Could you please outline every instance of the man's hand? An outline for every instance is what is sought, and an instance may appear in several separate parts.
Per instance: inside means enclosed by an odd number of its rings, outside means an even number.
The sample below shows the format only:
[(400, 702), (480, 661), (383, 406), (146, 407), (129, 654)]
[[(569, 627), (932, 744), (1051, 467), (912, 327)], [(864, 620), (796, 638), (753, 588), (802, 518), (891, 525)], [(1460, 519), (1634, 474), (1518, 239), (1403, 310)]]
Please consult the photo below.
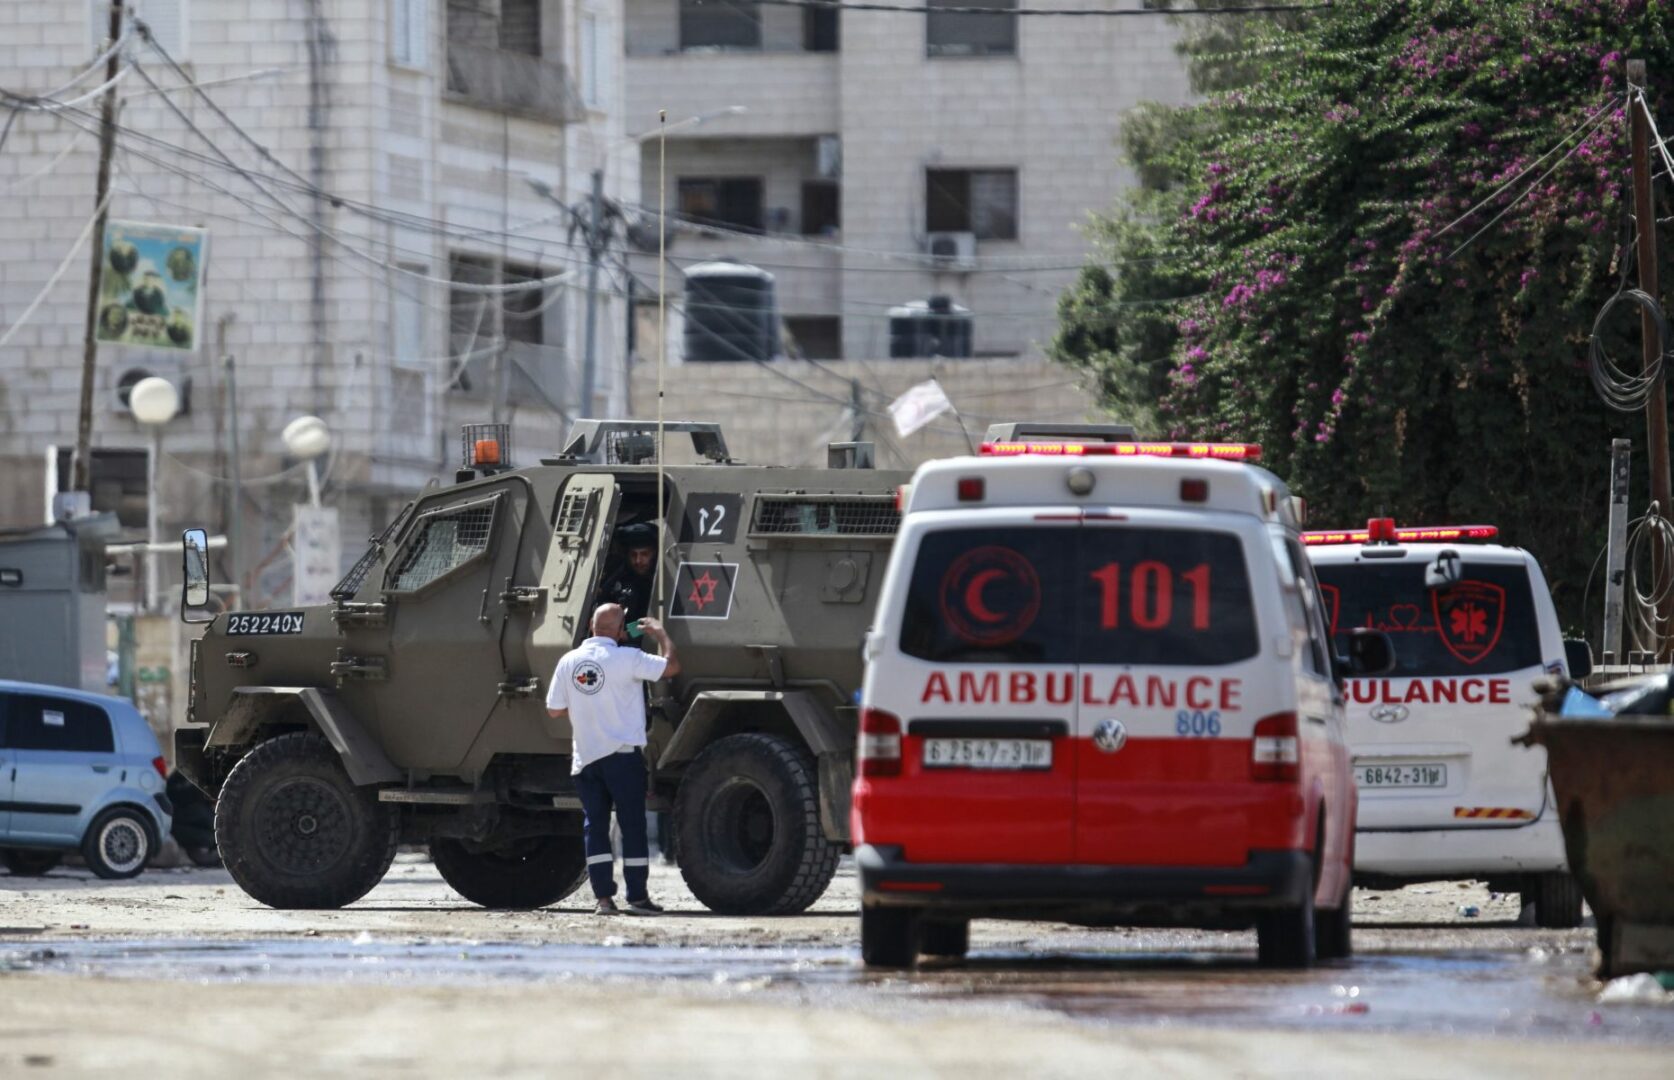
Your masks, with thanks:
[(639, 620), (638, 627), (657, 643), (659, 652), (667, 661), (663, 677), (670, 678), (678, 674), (680, 667), (675, 648), (660, 620), (649, 616)]

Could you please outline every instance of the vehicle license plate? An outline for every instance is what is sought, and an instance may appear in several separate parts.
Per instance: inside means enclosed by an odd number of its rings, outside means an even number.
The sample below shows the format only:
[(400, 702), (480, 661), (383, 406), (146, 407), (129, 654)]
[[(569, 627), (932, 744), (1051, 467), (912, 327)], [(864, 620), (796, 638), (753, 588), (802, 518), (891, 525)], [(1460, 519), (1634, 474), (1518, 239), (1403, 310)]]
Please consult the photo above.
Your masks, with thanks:
[(924, 740), (923, 763), (926, 768), (960, 768), (1008, 770), (1049, 769), (1052, 763), (1052, 744), (1050, 740), (1034, 739), (931, 738)]
[(1412, 764), (1392, 763), (1373, 765), (1358, 765), (1354, 768), (1356, 785), (1365, 788), (1437, 788), (1447, 786), (1447, 766), (1443, 764)]
[(300, 611), (271, 611), (267, 612), (235, 613), (228, 615), (225, 633), (229, 636), (284, 634), (288, 635), (301, 634), (303, 630), (304, 613)]

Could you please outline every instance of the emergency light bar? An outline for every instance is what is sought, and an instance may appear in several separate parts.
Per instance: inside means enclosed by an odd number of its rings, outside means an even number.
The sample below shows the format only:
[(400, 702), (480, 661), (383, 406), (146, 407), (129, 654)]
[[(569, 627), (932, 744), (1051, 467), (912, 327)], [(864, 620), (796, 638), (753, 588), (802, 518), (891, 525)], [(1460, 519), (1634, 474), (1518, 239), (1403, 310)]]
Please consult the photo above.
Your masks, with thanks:
[(1458, 541), (1481, 541), (1495, 539), (1498, 535), (1498, 527), (1487, 525), (1460, 525), (1396, 528), (1392, 519), (1372, 519), (1366, 529), (1352, 530), (1307, 531), (1302, 534), (1303, 543), (1310, 546), (1379, 543), (1428, 543)]
[(1253, 444), (1162, 442), (1121, 442), (1099, 443), (1059, 442), (983, 442), (980, 449), (981, 456), (1020, 456), (1024, 455), (1067, 456), (1163, 457), (1234, 461), (1257, 461), (1261, 454), (1260, 446)]

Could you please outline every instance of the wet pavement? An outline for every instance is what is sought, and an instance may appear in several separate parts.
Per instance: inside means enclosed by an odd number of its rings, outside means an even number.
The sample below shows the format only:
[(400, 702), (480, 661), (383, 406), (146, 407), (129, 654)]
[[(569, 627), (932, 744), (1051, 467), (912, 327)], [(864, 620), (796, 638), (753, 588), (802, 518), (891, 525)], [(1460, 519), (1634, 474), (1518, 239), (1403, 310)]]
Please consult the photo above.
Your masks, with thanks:
[(996, 1011), (1015, 1023), (1040, 1013), (1088, 1024), (1472, 1035), (1575, 1043), (1608, 1042), (1674, 1044), (1674, 1006), (1600, 1005), (1584, 947), (1535, 945), (1518, 949), (1380, 950), (1302, 973), (1261, 970), (1240, 935), (1219, 935), (1176, 952), (1169, 935), (1134, 933), (1117, 949), (1073, 948), (1041, 952), (976, 948), (968, 961), (901, 974), (864, 971), (853, 948), (814, 945), (752, 947), (639, 944), (609, 936), (600, 944), (497, 942), (461, 938), (295, 937), (249, 940), (146, 939), (134, 940), (40, 939), (0, 943), (0, 974), (21, 977), (83, 976), (221, 984), (363, 984), (442, 987), (608, 984), (669, 993), (867, 1010)]

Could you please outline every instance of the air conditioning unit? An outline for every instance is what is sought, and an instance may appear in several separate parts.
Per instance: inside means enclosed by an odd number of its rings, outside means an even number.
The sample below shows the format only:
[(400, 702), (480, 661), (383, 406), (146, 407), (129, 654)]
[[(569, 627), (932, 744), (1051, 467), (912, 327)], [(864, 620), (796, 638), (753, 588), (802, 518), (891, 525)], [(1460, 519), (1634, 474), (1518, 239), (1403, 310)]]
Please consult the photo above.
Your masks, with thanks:
[(976, 256), (976, 238), (972, 232), (932, 232), (926, 236), (925, 249), (938, 269), (966, 270), (974, 268)]

